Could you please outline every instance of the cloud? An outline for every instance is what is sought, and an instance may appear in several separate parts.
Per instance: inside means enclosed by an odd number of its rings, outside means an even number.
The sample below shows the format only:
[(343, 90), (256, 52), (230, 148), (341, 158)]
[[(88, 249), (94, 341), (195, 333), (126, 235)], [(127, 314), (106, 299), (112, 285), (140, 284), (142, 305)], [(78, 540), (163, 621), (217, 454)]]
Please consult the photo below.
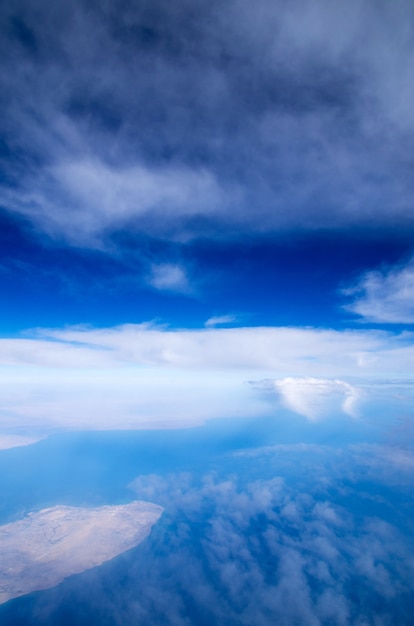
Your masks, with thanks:
[(59, 3), (52, 13), (42, 6), (36, 12), (29, 1), (22, 0), (15, 6), (2, 6), (1, 71), (2, 115), (0, 132), (7, 150), (1, 162), (5, 173), (0, 190), (1, 205), (9, 212), (26, 216), (40, 231), (76, 246), (104, 246), (115, 232), (123, 229), (172, 241), (185, 241), (199, 237), (230, 238), (296, 229), (310, 230), (359, 226), (374, 228), (399, 225), (413, 229), (413, 183), (410, 169), (412, 112), (414, 46), (407, 27), (414, 10), (409, 0), (391, 4), (356, 0), (326, 8), (325, 3), (261, 1), (254, 7), (232, 0), (223, 7), (217, 2), (188, 11), (187, 0), (180, 0), (168, 9), (158, 0), (143, 8), (125, 2), (115, 13), (109, 4), (98, 9), (81, 0), (74, 1), (71, 9)]
[(0, 450), (7, 449), (24, 446), (31, 445), (41, 440), (43, 438), (38, 436), (34, 437), (12, 434), (0, 434)]
[(233, 324), (238, 321), (238, 317), (232, 314), (226, 314), (228, 315), (214, 316), (208, 319), (205, 323), (205, 327), (209, 328), (210, 327), (214, 327), (222, 325)]
[(58, 371), (48, 368), (23, 368), (4, 370), (0, 390), (0, 429), (9, 432), (51, 433), (57, 429), (70, 430), (122, 430), (183, 428), (197, 426), (209, 419), (248, 417), (259, 417), (268, 413), (268, 407), (259, 397), (252, 393), (241, 377), (233, 373), (207, 372), (197, 369), (193, 371), (165, 368), (127, 366), (116, 368), (93, 368)]
[(162, 291), (167, 291), (188, 294), (192, 291), (186, 272), (181, 266), (173, 264), (159, 264), (151, 266), (151, 271), (147, 281), (155, 289)]
[[(215, 623), (221, 623), (220, 616), (245, 624), (268, 624), (270, 619), (280, 624), (302, 623), (320, 625), (329, 622), (337, 624), (370, 623), (379, 618), (385, 623), (392, 622), (400, 609), (399, 622), (409, 624), (409, 613), (400, 606), (405, 593), (409, 590), (414, 572), (407, 550), (410, 540), (409, 524), (406, 531), (391, 522), (393, 503), (382, 508), (383, 519), (378, 518), (364, 500), (367, 478), (352, 450), (342, 450), (340, 456), (335, 448), (324, 447), (324, 456), (312, 464), (312, 452), (286, 450), (282, 460), (276, 453), (271, 459), (255, 458), (250, 462), (243, 461), (231, 475), (213, 474), (202, 476), (199, 480), (188, 474), (170, 474), (166, 476), (139, 476), (131, 485), (137, 496), (160, 502), (178, 524), (170, 526), (176, 537), (175, 557), (170, 550), (166, 565), (178, 587), (184, 588), (187, 568), (178, 566), (188, 560), (195, 565), (191, 575), (194, 602)], [(408, 504), (401, 513), (406, 522), (411, 518)], [(267, 467), (272, 478), (255, 479), (255, 475), (266, 473)], [(359, 587), (357, 596), (349, 592), (350, 585)], [(377, 477), (371, 476), (372, 488), (378, 485)], [(216, 598), (211, 595), (213, 588), (221, 590)], [(300, 480), (294, 481), (298, 467)], [(362, 459), (368, 452), (359, 451)], [(366, 485), (361, 495), (360, 484)]]
[(392, 267), (384, 271), (369, 271), (360, 278), (355, 285), (342, 291), (345, 296), (353, 297), (353, 302), (344, 306), (345, 309), (362, 317), (367, 322), (383, 323), (414, 324), (414, 260), (412, 259), (407, 265)]
[(285, 327), (255, 327), (172, 330), (147, 323), (125, 325), (109, 328), (68, 327), (61, 329), (38, 329), (31, 332), (27, 338), (1, 339), (2, 360), (3, 365), (26, 364), (63, 367), (102, 367), (126, 365), (161, 366), (181, 368), (194, 368), (223, 370), (230, 369), (248, 372), (254, 370), (271, 370), (285, 376), (298, 376), (331, 377), (333, 372), (338, 376), (355, 376), (368, 377), (378, 375), (403, 378), (412, 365), (414, 357), (413, 334), (407, 332), (397, 333), (368, 330), (364, 331)]
[(412, 405), (414, 389), (406, 374), (414, 367), (413, 334), (372, 331), (340, 331), (305, 328), (214, 328), (187, 330), (174, 330), (149, 324), (139, 324), (107, 328), (69, 327), (61, 329), (37, 329), (25, 337), (0, 339), (0, 364), (2, 368), (0, 428), (11, 432), (32, 427), (43, 432), (55, 428), (90, 429), (163, 428), (198, 424), (210, 418), (269, 416), (275, 414), (274, 391), (278, 392), (284, 405), (315, 421), (332, 413), (355, 415), (360, 398), (365, 409), (367, 405), (395, 412), (397, 407), (405, 410)]
[(274, 388), (281, 398), (283, 403), (287, 408), (307, 417), (311, 421), (318, 421), (330, 417), (334, 417), (339, 413), (344, 413), (355, 418), (357, 403), (361, 393), (350, 384), (341, 380), (335, 380), (312, 378), (288, 378), (274, 381)]
[(34, 223), (51, 236), (63, 238), (74, 244), (90, 246), (100, 246), (106, 233), (128, 227), (145, 234), (173, 239), (186, 239), (184, 232), (176, 227), (176, 223), (201, 213), (207, 215), (213, 214), (218, 206), (223, 203), (225, 194), (211, 173), (182, 167), (152, 168), (139, 164), (129, 168), (110, 166), (100, 161), (85, 159), (54, 164), (42, 173), (42, 179), (28, 179), (26, 187), (0, 190), (2, 202), (9, 209), (30, 218)]
[(406, 477), (408, 483), (411, 483), (414, 467), (412, 444), (411, 438), (401, 438), (399, 445), (385, 444), (381, 445), (370, 443), (356, 444), (353, 448), (361, 466), (365, 466), (368, 469), (370, 477), (375, 476), (380, 479), (385, 483), (395, 484), (405, 482), (404, 477)]
[[(138, 475), (129, 486), (134, 497), (159, 503), (165, 508), (163, 518), (140, 548), (122, 556), (108, 566), (68, 580), (48, 593), (35, 594), (28, 605), (21, 605), (21, 615), (28, 619), (34, 616), (44, 624), (61, 624), (65, 614), (74, 624), (86, 615), (96, 622), (103, 613), (112, 624), (140, 624), (185, 626), (204, 623), (266, 626), (270, 623), (348, 626), (352, 624), (412, 624), (411, 592), (414, 575), (412, 552), (412, 482), (384, 483), (376, 468), (367, 476), (364, 464), (377, 454), (376, 449), (319, 446), (319, 450), (276, 446), (272, 455), (255, 448), (256, 457), (216, 455), (192, 470)], [(8, 613), (11, 617), (5, 624), (15, 624), (16, 611)]]

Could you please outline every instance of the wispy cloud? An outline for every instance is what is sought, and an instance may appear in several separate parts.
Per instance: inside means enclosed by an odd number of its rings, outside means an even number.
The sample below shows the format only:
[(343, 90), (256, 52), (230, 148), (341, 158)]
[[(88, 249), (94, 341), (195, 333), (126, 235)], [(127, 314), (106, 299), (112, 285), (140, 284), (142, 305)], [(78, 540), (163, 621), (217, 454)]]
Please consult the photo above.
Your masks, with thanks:
[(10, 434), (4, 434), (0, 433), (0, 450), (7, 449), (24, 446), (31, 445), (41, 440), (43, 438), (40, 436), (34, 437), (22, 435)]
[(31, 178), (19, 188), (8, 189), (0, 187), (2, 202), (7, 208), (30, 219), (45, 232), (73, 244), (91, 246), (101, 245), (107, 233), (127, 227), (145, 234), (179, 240), (186, 239), (185, 231), (176, 227), (176, 220), (179, 224), (197, 214), (212, 215), (223, 202), (225, 193), (210, 172), (182, 167), (151, 168), (140, 163), (128, 168), (121, 166), (114, 167), (97, 160), (77, 159), (54, 164), (43, 171), (38, 178)]
[(371, 229), (373, 212), (376, 226), (413, 225), (411, 201), (413, 184), (410, 166), (412, 113), (414, 47), (407, 26), (413, 14), (412, 3), (403, 0), (397, 4), (353, 1), (330, 7), (298, 1), (288, 4), (261, 0), (256, 9), (235, 0), (208, 10), (199, 4), (190, 14), (184, 0), (167, 10), (160, 1), (140, 9), (127, 3), (115, 14), (109, 5), (97, 11), (82, 0), (56, 7), (52, 13), (23, 0), (16, 7), (2, 6), (1, 75), (2, 111), (0, 130), (11, 159), (2, 159), (5, 175), (0, 190), (1, 203), (7, 211), (26, 215), (41, 231), (76, 245), (97, 246), (115, 231), (126, 227), (148, 235), (174, 240), (213, 236), (223, 238), (288, 229), (340, 228), (359, 224)]
[(342, 330), (283, 327), (210, 328), (198, 330), (174, 330), (150, 324), (130, 324), (111, 328), (69, 327), (61, 329), (38, 329), (31, 332), (31, 337), (0, 340), (2, 366), (33, 365), (44, 367), (85, 367), (100, 368), (132, 365), (143, 366), (158, 366), (220, 370), (231, 369), (242, 371), (262, 370), (276, 372), (284, 376), (311, 376), (316, 378), (349, 377), (368, 377), (377, 376), (406, 378), (407, 372), (412, 370), (414, 359), (413, 334), (407, 332), (397, 333), (369, 330)]
[(69, 327), (61, 329), (37, 329), (31, 333), (31, 337), (0, 340), (3, 365), (26, 364), (62, 367), (139, 365), (166, 366), (181, 368), (199, 367), (204, 369), (271, 370), (285, 376), (312, 376), (318, 378), (365, 376), (403, 377), (413, 365), (414, 353), (413, 334), (407, 332), (397, 333), (369, 330), (343, 330), (283, 327), (251, 327), (174, 330), (146, 323), (119, 326), (110, 328)]
[(186, 294), (190, 294), (193, 290), (188, 279), (186, 271), (179, 265), (165, 263), (167, 264), (156, 264), (151, 267), (150, 273), (147, 279), (148, 284), (157, 290), (174, 292)]
[(205, 322), (205, 327), (209, 328), (218, 326), (235, 324), (239, 319), (239, 317), (233, 314), (227, 314), (225, 315), (213, 316)]
[(360, 316), (368, 322), (385, 323), (414, 324), (414, 260), (412, 259), (408, 264), (392, 267), (382, 271), (369, 271), (360, 278), (355, 285), (342, 291), (344, 295), (350, 297), (353, 301), (349, 304), (345, 305), (345, 309)]

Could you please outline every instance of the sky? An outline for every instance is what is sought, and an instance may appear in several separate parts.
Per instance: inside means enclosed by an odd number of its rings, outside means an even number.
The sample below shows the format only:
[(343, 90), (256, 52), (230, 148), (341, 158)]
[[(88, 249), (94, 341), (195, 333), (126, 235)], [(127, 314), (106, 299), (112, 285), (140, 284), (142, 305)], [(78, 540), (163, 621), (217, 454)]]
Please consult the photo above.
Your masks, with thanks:
[(16, 0), (0, 4), (0, 522), (4, 524), (53, 505), (102, 506), (140, 499), (160, 504), (165, 512), (148, 539), (131, 552), (56, 587), (1, 605), (0, 622), (27, 625), (172, 626), (217, 625), (408, 626), (412, 623), (414, 567), (413, 555), (414, 257), (414, 5), (411, 0), (255, 0), (116, 0)]
[(382, 408), (404, 417), (413, 409), (414, 309), (413, 107), (414, 9), (410, 0), (350, 0), (345, 3), (270, 0), (190, 2), (83, 1), (46, 3), (17, 0), (0, 8), (0, 299), (0, 445), (4, 448), (28, 443), (57, 431), (156, 428), (198, 425), (209, 419), (282, 415), (302, 416), (303, 424), (346, 418), (351, 422)]

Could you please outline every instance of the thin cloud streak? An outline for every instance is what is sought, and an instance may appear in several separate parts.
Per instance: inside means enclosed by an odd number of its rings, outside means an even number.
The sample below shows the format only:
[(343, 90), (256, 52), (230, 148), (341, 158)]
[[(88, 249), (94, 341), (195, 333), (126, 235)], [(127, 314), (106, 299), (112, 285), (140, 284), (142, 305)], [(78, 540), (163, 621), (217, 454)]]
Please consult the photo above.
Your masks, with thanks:
[(379, 375), (404, 377), (412, 368), (414, 356), (413, 334), (406, 332), (395, 334), (390, 332), (369, 330), (365, 331), (285, 327), (211, 328), (199, 330), (170, 330), (146, 324), (131, 324), (113, 328), (93, 329), (82, 328), (50, 329), (38, 329), (34, 339), (3, 339), (2, 344), (5, 364), (25, 363), (25, 349), (29, 358), (40, 365), (44, 362), (49, 365), (76, 366), (78, 355), (97, 366), (129, 364), (144, 365), (156, 365), (186, 368), (196, 367), (209, 369), (272, 370), (285, 375), (323, 376), (375, 376)]
[(34, 338), (1, 339), (2, 361), (5, 365), (30, 364), (64, 367), (94, 366), (99, 367), (131, 365), (164, 366), (182, 368), (191, 368), (251, 370), (271, 370), (284, 375), (298, 375), (322, 377), (343, 376), (395, 376), (403, 378), (414, 364), (413, 334), (408, 332), (396, 333), (371, 330), (345, 330), (281, 327), (210, 328), (198, 330), (172, 330), (147, 324), (140, 324), (98, 329), (77, 327), (61, 329), (38, 329), (32, 333)]
[(236, 315), (230, 314), (223, 315), (213, 316), (205, 322), (205, 327), (210, 328), (223, 325), (233, 325), (237, 323), (239, 319)]

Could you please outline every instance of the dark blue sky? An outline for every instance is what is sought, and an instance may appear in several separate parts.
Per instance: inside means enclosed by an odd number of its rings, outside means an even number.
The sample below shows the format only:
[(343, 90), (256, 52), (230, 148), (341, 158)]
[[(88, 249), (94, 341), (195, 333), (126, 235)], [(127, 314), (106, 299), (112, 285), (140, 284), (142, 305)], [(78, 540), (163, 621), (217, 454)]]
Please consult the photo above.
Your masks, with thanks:
[[(101, 326), (134, 323), (155, 319), (179, 327), (202, 327), (211, 316), (230, 312), (237, 317), (237, 325), (259, 326), (285, 325), (343, 327), (360, 325), (359, 319), (342, 308), (348, 300), (341, 292), (341, 288), (353, 283), (368, 268), (394, 264), (411, 253), (411, 235), (404, 232), (341, 232), (293, 233), (270, 236), (247, 236), (229, 242), (201, 239), (177, 245), (126, 233), (116, 237), (121, 248), (109, 253), (105, 250), (71, 247), (40, 237), (26, 221), (15, 220), (3, 212), (1, 234), (2, 271), (0, 275), (2, 299), (1, 327), (6, 335), (35, 326), (57, 326), (86, 323)], [(189, 269), (194, 289), (156, 289), (146, 281), (148, 258), (170, 262), (172, 258)]]

